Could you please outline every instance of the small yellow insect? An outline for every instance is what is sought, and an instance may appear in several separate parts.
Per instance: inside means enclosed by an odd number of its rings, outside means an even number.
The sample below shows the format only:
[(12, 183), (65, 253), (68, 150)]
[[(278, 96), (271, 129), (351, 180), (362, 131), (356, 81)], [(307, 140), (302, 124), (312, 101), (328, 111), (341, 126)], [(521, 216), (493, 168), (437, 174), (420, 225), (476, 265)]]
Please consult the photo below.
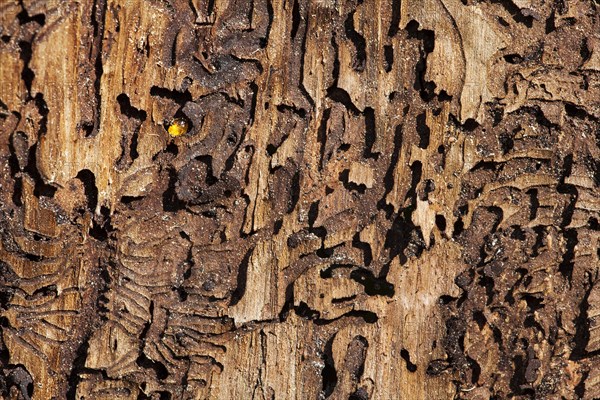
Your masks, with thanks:
[(182, 118), (176, 118), (171, 121), (171, 122), (168, 128), (168, 132), (171, 137), (178, 137), (187, 133), (189, 129), (189, 123), (186, 119)]

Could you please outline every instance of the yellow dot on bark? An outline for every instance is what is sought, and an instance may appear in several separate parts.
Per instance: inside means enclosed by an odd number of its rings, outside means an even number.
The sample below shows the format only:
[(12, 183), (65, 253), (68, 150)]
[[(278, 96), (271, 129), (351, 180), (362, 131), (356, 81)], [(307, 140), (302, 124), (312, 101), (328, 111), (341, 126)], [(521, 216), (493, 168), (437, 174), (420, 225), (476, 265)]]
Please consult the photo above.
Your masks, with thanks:
[(189, 124), (187, 120), (183, 118), (175, 118), (171, 123), (168, 128), (168, 132), (170, 136), (174, 137), (178, 137), (187, 133), (189, 128)]

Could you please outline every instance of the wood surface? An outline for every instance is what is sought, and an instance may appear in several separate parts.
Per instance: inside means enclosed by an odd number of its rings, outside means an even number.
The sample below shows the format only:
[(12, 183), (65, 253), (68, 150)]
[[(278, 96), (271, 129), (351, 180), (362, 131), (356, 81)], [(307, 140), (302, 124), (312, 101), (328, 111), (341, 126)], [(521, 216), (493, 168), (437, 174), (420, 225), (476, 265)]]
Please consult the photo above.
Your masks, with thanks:
[[(0, 397), (11, 399), (356, 399), (600, 399), (600, 3), (596, 0), (79, 0), (0, 0)], [(190, 132), (173, 139), (166, 131), (175, 116), (190, 123)]]

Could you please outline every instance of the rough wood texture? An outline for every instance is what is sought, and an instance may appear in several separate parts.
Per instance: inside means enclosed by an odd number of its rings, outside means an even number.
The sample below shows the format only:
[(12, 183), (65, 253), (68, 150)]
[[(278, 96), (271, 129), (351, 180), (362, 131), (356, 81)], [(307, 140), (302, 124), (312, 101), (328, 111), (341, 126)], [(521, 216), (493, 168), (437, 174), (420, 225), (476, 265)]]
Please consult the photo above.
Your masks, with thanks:
[[(7, 399), (502, 399), (506, 398), (589, 399), (600, 398), (600, 5), (597, 0), (370, 0), (345, 2), (330, 0), (96, 0), (68, 1), (2, 0), (0, 8), (0, 393)], [(173, 117), (184, 117), (192, 124), (189, 134), (171, 139), (165, 127)]]

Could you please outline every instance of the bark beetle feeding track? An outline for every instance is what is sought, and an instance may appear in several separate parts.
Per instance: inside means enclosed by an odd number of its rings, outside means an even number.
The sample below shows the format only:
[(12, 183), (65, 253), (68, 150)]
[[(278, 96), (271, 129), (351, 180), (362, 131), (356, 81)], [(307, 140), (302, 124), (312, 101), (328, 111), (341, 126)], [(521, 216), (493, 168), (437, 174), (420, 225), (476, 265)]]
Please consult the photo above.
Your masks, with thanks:
[[(596, 1), (371, 0), (342, 2), (320, 1), (90, 1), (54, 3), (10, 0), (0, 5), (0, 330), (0, 393), (10, 399), (348, 398), (352, 399), (407, 398), (600, 398), (600, 334), (598, 266), (600, 262), (600, 10)], [(165, 129), (173, 118), (184, 118), (190, 125), (187, 134), (172, 138)]]

